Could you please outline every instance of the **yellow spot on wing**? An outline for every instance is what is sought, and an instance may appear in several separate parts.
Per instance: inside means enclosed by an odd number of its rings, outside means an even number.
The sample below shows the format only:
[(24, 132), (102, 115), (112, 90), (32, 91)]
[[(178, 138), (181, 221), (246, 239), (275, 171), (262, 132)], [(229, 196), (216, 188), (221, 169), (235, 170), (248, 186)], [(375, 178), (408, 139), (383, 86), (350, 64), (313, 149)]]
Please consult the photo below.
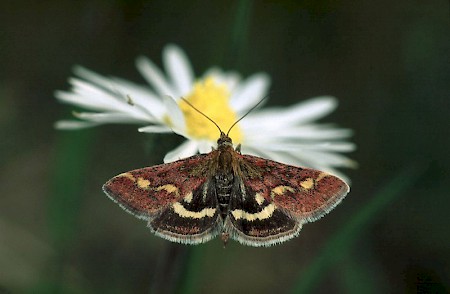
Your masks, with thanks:
[(183, 207), (180, 202), (175, 202), (173, 205), (174, 212), (181, 216), (182, 217), (199, 219), (205, 217), (213, 217), (217, 209), (213, 208), (205, 208), (198, 212), (190, 211)]
[(239, 209), (234, 210), (231, 212), (233, 216), (236, 220), (243, 219), (248, 221), (261, 220), (266, 219), (271, 217), (276, 208), (274, 204), (273, 203), (268, 205), (263, 209), (263, 210), (257, 213), (249, 213)]
[(167, 185), (163, 185), (156, 188), (154, 189), (157, 191), (165, 190), (166, 191), (169, 193), (174, 193), (178, 195), (178, 188), (175, 186), (171, 184), (165, 184)]
[(255, 195), (255, 199), (256, 201), (259, 205), (263, 204), (264, 200), (264, 198), (260, 193), (256, 193)]
[(308, 190), (314, 187), (314, 180), (311, 178), (307, 178), (307, 179), (300, 182), (300, 186), (307, 190)]
[(292, 192), (292, 193), (296, 191), (291, 187), (287, 186), (278, 186), (271, 190), (271, 194), (272, 198), (276, 196), (274, 195), (282, 195), (287, 191)]
[(139, 188), (146, 189), (150, 186), (150, 181), (147, 180), (141, 177), (140, 176), (137, 180), (137, 184)]
[(192, 199), (193, 199), (193, 195), (192, 192), (190, 192), (182, 199), (187, 203), (191, 203)]

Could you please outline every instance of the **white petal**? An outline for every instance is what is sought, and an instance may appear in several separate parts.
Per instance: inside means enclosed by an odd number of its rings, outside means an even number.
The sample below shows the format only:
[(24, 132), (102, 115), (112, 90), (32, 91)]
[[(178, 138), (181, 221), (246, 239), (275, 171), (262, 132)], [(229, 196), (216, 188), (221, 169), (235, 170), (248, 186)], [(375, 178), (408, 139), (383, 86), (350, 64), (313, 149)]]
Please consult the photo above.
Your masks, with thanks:
[(225, 73), (219, 68), (217, 67), (212, 67), (206, 71), (203, 77), (205, 79), (208, 77), (212, 77), (217, 83), (226, 85), (227, 88), (233, 93), (235, 89), (238, 85), (241, 79), (241, 77), (238, 73), (233, 71), (229, 71)]
[[(309, 140), (329, 140), (346, 138), (352, 135), (353, 131), (350, 129), (336, 128), (336, 129), (310, 130), (308, 131), (302, 128), (292, 128), (290, 136), (296, 139), (301, 139), (301, 138)], [(276, 135), (287, 137), (290, 133), (283, 132)]]
[(283, 154), (283, 152), (275, 152), (262, 148), (259, 147), (261, 146), (254, 146), (246, 144), (247, 145), (242, 145), (241, 148), (243, 154), (249, 154), (257, 156), (275, 161), (286, 164), (299, 166), (298, 161), (294, 161)]
[(297, 142), (301, 142), (313, 140), (319, 140), (326, 141), (346, 138), (352, 135), (353, 131), (351, 129), (337, 128), (321, 128), (320, 125), (314, 125), (294, 127), (287, 127), (279, 126), (275, 123), (269, 124), (254, 125), (252, 121), (250, 125), (245, 119), (241, 122), (241, 126), (244, 131), (246, 141), (253, 142), (253, 141), (264, 142), (277, 142), (282, 141)]
[(305, 159), (295, 156), (291, 153), (281, 152), (274, 152), (267, 150), (263, 150), (257, 147), (247, 146), (242, 148), (244, 154), (250, 154), (278, 162), (284, 164), (300, 167), (311, 168), (329, 172), (332, 168), (328, 166), (325, 168), (320, 166), (317, 162), (308, 160), (303, 160)]
[(193, 84), (194, 76), (193, 71), (190, 64), (188, 59), (183, 51), (178, 47), (174, 45), (167, 45), (163, 52), (163, 58), (165, 67), (167, 72), (173, 83), (175, 88), (177, 89), (177, 93), (176, 97), (184, 96), (188, 94), (191, 90)]
[(101, 124), (108, 123), (137, 123), (139, 124), (148, 123), (150, 122), (146, 119), (142, 119), (133, 117), (128, 114), (124, 113), (92, 113), (84, 112), (80, 113), (74, 112), (74, 116), (78, 118)]
[(78, 93), (71, 92), (55, 91), (55, 97), (62, 102), (71, 104), (95, 111), (114, 113), (121, 113), (125, 116), (129, 116), (130, 120), (152, 122), (157, 120), (149, 113), (141, 110), (137, 105), (131, 105), (125, 102), (120, 102), (110, 95), (98, 88), (94, 88), (93, 92), (89, 93), (79, 89), (74, 89)]
[(148, 126), (139, 128), (138, 129), (139, 132), (152, 133), (172, 133), (173, 131), (169, 127), (162, 125), (152, 125)]
[(75, 66), (73, 70), (76, 75), (88, 81), (93, 84), (100, 86), (105, 89), (110, 90), (114, 89), (113, 88), (114, 82), (109, 78), (107, 78), (88, 69), (84, 67), (78, 65), (76, 66)]
[(356, 145), (352, 143), (346, 142), (337, 142), (317, 143), (301, 144), (303, 143), (295, 144), (284, 144), (276, 141), (264, 144), (264, 148), (268, 150), (277, 151), (300, 152), (304, 150), (322, 151), (345, 152), (350, 152), (356, 150)]
[(67, 120), (61, 120), (54, 123), (54, 128), (64, 130), (73, 130), (86, 128), (95, 126), (99, 125), (97, 123), (81, 121)]
[(179, 146), (165, 155), (164, 160), (166, 164), (167, 162), (171, 162), (191, 156), (197, 153), (198, 153), (198, 146), (196, 142), (191, 140), (187, 140)]
[(358, 165), (352, 160), (339, 154), (324, 152), (314, 152), (306, 150), (299, 152), (290, 152), (280, 151), (276, 152), (263, 148), (265, 147), (246, 145), (242, 147), (243, 153), (253, 154), (277, 161), (286, 164), (297, 166), (303, 166), (322, 170), (326, 171), (333, 166), (340, 167), (349, 167), (354, 168)]
[(251, 121), (252, 124), (257, 125), (263, 124), (264, 125), (268, 125), (273, 124), (290, 126), (302, 124), (316, 120), (325, 116), (334, 110), (337, 105), (337, 101), (334, 97), (328, 96), (321, 96), (301, 102), (287, 108), (271, 108), (252, 113), (247, 117), (247, 121)]
[(338, 167), (351, 167), (355, 168), (357, 166), (356, 162), (352, 160), (347, 157), (337, 153), (326, 152), (306, 150), (302, 152), (302, 156), (307, 155), (307, 157), (312, 158), (313, 158), (315, 162), (326, 165)]
[(150, 116), (156, 118), (160, 118), (162, 115), (163, 107), (161, 101), (151, 90), (122, 79), (116, 78), (106, 78), (81, 66), (75, 66), (74, 72), (79, 76), (85, 79), (95, 87), (104, 92), (111, 99), (118, 99), (122, 102), (127, 102), (131, 98), (134, 104), (135, 108), (132, 112), (140, 113), (144, 116)]
[(198, 142), (198, 148), (200, 153), (207, 153), (211, 152), (213, 147), (217, 145), (212, 142), (208, 141), (202, 141)]
[(83, 81), (76, 79), (69, 79), (73, 85), (73, 92), (55, 91), (55, 97), (61, 101), (65, 103), (73, 104), (78, 106), (83, 107), (94, 110), (107, 111), (112, 111), (122, 109), (126, 103), (125, 101), (119, 102), (114, 96), (95, 86)]
[[(88, 97), (79, 95), (72, 92), (58, 91), (54, 91), (54, 95), (60, 102), (68, 104), (72, 104), (80, 107), (94, 110), (99, 111), (104, 111), (105, 109), (104, 105), (101, 103), (96, 103), (92, 99), (88, 99)], [(110, 110), (112, 109), (107, 109)]]
[[(310, 167), (317, 168), (317, 166), (324, 166), (347, 167), (353, 167), (353, 168), (357, 166), (356, 162), (352, 160), (345, 156), (336, 153), (315, 151), (308, 150), (304, 150), (301, 152), (275, 152), (278, 153), (282, 153), (286, 157), (291, 157), (294, 161), (300, 162), (304, 165)], [(267, 150), (263, 149), (264, 152), (270, 152)]]
[(268, 75), (260, 73), (262, 74), (256, 74), (248, 78), (244, 83), (234, 90), (231, 99), (230, 103), (233, 109), (240, 113), (244, 113), (245, 112), (255, 105), (265, 97), (267, 93), (267, 90), (270, 84), (270, 79)]
[(127, 102), (131, 99), (132, 104), (137, 108), (143, 112), (155, 118), (160, 119), (165, 115), (166, 111), (161, 99), (161, 98), (151, 91), (148, 87), (144, 87), (123, 79), (115, 78), (114, 80), (122, 96), (126, 98)]
[(160, 70), (152, 61), (145, 57), (139, 57), (136, 62), (136, 66), (148, 83), (157, 91), (160, 96), (164, 96), (167, 95), (175, 97), (177, 94), (176, 92), (168, 82), (163, 74)]
[(164, 100), (164, 104), (166, 108), (167, 114), (169, 117), (172, 124), (172, 128), (178, 132), (176, 133), (180, 132), (185, 133), (185, 129), (186, 129), (185, 123), (184, 116), (180, 108), (176, 102), (172, 97), (168, 96), (164, 96), (163, 98)]

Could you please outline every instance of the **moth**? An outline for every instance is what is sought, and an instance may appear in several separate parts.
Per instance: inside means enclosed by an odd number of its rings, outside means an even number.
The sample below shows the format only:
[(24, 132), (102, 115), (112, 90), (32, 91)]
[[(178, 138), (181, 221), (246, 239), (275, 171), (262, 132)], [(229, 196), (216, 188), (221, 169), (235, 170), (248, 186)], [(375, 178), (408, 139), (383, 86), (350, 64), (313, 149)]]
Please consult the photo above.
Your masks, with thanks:
[(249, 246), (269, 246), (283, 242), (297, 236), (304, 224), (318, 220), (339, 204), (349, 191), (349, 187), (342, 179), (322, 171), (288, 165), (255, 156), (241, 154), (240, 145), (234, 148), (231, 139), (228, 135), (233, 125), (225, 135), (216, 124), (220, 132), (217, 147), (209, 153), (196, 155), (173, 162), (134, 170), (117, 175), (104, 184), (103, 189), (106, 195), (131, 214), (146, 221), (150, 230), (159, 236), (170, 241), (187, 244), (198, 244), (206, 242), (220, 235), (225, 247), (228, 240), (232, 239)]

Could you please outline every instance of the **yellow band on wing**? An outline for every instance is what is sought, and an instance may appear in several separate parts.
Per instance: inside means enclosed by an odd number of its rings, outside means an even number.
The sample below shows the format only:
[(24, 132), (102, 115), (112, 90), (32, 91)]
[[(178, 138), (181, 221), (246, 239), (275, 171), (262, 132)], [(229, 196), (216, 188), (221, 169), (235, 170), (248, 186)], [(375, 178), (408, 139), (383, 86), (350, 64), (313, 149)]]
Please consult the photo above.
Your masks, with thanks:
[(205, 217), (213, 217), (216, 211), (216, 208), (205, 208), (198, 212), (190, 211), (185, 208), (181, 203), (177, 202), (173, 203), (173, 208), (174, 212), (182, 217), (186, 218), (190, 218), (199, 219)]
[(272, 203), (268, 205), (264, 208), (264, 209), (257, 213), (249, 213), (242, 210), (238, 209), (231, 211), (231, 213), (236, 220), (241, 219), (247, 220), (248, 221), (261, 220), (270, 218), (275, 210), (276, 206)]

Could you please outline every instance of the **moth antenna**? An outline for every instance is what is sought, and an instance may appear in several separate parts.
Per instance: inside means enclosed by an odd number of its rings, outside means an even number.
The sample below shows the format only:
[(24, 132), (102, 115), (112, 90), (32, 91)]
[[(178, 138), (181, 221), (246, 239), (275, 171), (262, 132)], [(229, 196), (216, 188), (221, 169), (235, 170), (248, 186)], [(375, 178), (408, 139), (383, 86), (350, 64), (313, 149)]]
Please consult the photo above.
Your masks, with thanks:
[(183, 97), (181, 97), (182, 100), (195, 110), (205, 117), (210, 121), (219, 129), (220, 133), (224, 133), (222, 131), (216, 122), (215, 122), (209, 117), (201, 111), (198, 109), (187, 100)]
[(264, 101), (269, 97), (267, 96), (266, 96), (263, 98), (255, 105), (250, 109), (241, 117), (231, 125), (231, 126), (226, 134), (228, 136), (232, 128), (239, 122), (244, 118), (251, 112), (256, 108)]

